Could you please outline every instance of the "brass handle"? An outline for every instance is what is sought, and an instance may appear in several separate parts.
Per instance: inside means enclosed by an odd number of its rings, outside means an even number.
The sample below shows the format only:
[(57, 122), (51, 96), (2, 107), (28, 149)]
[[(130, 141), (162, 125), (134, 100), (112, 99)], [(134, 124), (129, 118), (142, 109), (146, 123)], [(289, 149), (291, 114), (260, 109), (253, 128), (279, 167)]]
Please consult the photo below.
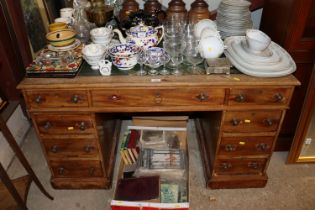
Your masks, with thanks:
[(80, 101), (80, 97), (78, 95), (74, 95), (71, 97), (71, 101), (76, 104)]
[(53, 153), (57, 153), (58, 151), (58, 146), (57, 145), (53, 145), (51, 148), (51, 152)]
[(264, 122), (264, 124), (269, 127), (273, 125), (273, 120), (268, 118), (269, 119), (265, 119)]
[(240, 120), (234, 118), (234, 119), (231, 120), (232, 125), (235, 126), (239, 125), (240, 124)]
[(89, 176), (95, 176), (95, 169), (96, 168), (93, 167), (89, 168)]
[(227, 144), (226, 146), (225, 144), (225, 151), (230, 152), (237, 150), (236, 149), (236, 145), (231, 144)]
[(154, 99), (156, 104), (160, 104), (162, 102), (162, 98), (160, 93), (158, 92), (156, 93), (155, 93), (154, 97), (155, 95), (155, 99)]
[(43, 101), (43, 97), (39, 95), (40, 96), (36, 96), (35, 101), (37, 104), (41, 104)]
[(208, 101), (209, 100), (209, 96), (207, 94), (203, 93), (202, 93), (198, 95), (197, 94), (196, 99), (197, 99), (201, 102)]
[(284, 96), (280, 93), (276, 93), (278, 94), (274, 95), (274, 98), (276, 102), (282, 102), (284, 100)]
[(111, 100), (116, 101), (120, 100), (120, 97), (116, 95), (112, 95), (111, 98)]
[(43, 126), (45, 130), (47, 130), (52, 127), (51, 123), (48, 121), (46, 122), (45, 122), (44, 126)]
[(87, 153), (89, 153), (93, 150), (93, 146), (88, 145), (84, 147), (84, 151)]
[(230, 163), (228, 163), (224, 162), (226, 163), (222, 163), (221, 162), (220, 167), (222, 170), (227, 170), (231, 168), (232, 168), (232, 164)]
[(259, 167), (259, 163), (255, 162), (249, 162), (248, 165), (249, 168), (258, 169)]
[(58, 174), (60, 175), (64, 175), (65, 169), (63, 167), (59, 167), (61, 168), (58, 168)]
[(258, 143), (260, 144), (256, 144), (256, 149), (259, 151), (265, 151), (270, 147), (265, 143)]
[(86, 129), (86, 123), (84, 122), (80, 122), (79, 127), (80, 130), (83, 131)]
[(245, 95), (241, 94), (239, 94), (239, 95), (235, 97), (235, 101), (240, 103), (245, 102), (246, 98)]

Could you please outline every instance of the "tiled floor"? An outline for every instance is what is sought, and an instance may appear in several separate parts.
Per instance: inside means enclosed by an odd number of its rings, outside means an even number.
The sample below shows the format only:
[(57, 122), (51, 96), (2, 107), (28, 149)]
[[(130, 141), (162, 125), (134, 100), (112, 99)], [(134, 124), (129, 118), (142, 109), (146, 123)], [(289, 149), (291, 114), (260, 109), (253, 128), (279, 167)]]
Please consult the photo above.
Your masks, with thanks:
[[(233, 209), (238, 210), (276, 210), (280, 209), (297, 210), (311, 210), (315, 209), (315, 164), (287, 165), (285, 163), (287, 156), (287, 152), (275, 152), (272, 157), (268, 170), (269, 180), (265, 188), (249, 189), (213, 190), (206, 189), (203, 174), (198, 146), (195, 136), (195, 130), (192, 123), (189, 123), (189, 131), (188, 137), (189, 141), (190, 171), (190, 210), (229, 210)], [(32, 183), (28, 196), (27, 205), (30, 210), (105, 210), (110, 209), (110, 202), (113, 196), (113, 189), (109, 190), (53, 190), (49, 182), (50, 173), (44, 158), (34, 130), (32, 128), (27, 136), (23, 146), (23, 150), (34, 170), (48, 191), (56, 198), (52, 201), (41, 194), (37, 187)], [(10, 174), (15, 177), (25, 174), (20, 164), (15, 160), (9, 170)], [(118, 162), (120, 157), (116, 157)], [(114, 177), (114, 187), (116, 182)]]

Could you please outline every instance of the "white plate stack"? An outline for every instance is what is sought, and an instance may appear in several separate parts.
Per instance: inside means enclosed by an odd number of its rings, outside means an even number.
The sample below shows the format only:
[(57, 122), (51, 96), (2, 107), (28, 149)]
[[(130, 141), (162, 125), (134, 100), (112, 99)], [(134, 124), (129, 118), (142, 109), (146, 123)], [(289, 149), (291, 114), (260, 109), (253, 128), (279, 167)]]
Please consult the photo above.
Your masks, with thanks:
[(293, 73), (296, 69), (296, 65), (292, 58), (284, 49), (274, 42), (271, 42), (269, 46), (265, 50), (258, 52), (251, 50), (248, 46), (245, 36), (233, 36), (225, 39), (224, 44), (226, 45), (226, 49), (224, 52), (225, 55), (236, 68), (243, 73), (251, 76), (264, 77), (279, 77), (287, 75)]
[(248, 7), (252, 4), (248, 1), (246, 0), (222, 0), (217, 10), (217, 14), (216, 21), (218, 29), (219, 30), (222, 37), (223, 38), (225, 38), (231, 36), (236, 36), (245, 35), (246, 28), (247, 29), (252, 28), (253, 24), (251, 18), (251, 13)]

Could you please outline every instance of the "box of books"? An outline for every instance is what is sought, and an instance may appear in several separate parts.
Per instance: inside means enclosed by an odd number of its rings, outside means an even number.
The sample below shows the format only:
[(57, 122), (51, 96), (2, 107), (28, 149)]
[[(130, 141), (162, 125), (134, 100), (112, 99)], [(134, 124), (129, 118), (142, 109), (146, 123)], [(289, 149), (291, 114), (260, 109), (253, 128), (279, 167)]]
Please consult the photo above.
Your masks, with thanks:
[(114, 198), (111, 203), (112, 210), (168, 210), (172, 209), (183, 210), (189, 210), (189, 170), (187, 140), (187, 125), (188, 117), (184, 116), (172, 116), (170, 117), (134, 117), (132, 125), (127, 128), (121, 141), (119, 150), (121, 158), (121, 163), (116, 186)]

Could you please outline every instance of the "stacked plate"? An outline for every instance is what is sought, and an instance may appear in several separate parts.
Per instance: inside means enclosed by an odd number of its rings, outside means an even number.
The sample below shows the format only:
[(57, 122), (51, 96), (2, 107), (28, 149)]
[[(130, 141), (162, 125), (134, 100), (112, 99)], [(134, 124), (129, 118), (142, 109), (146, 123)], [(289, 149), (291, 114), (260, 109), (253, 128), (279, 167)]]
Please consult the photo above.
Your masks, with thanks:
[(249, 1), (245, 0), (222, 0), (217, 10), (217, 14), (216, 21), (218, 29), (219, 30), (222, 37), (223, 38), (231, 36), (234, 36), (245, 35), (246, 28), (247, 29), (252, 28), (253, 24), (251, 18), (251, 13), (248, 7), (252, 4)]
[(249, 48), (248, 48), (245, 36), (234, 36), (226, 38), (224, 42), (227, 48), (224, 53), (230, 61), (237, 69), (243, 73), (251, 76), (264, 77), (279, 77), (287, 75), (293, 73), (296, 69), (296, 64), (288, 53), (281, 47), (277, 44), (272, 41), (266, 50), (259, 52), (254, 52)]

